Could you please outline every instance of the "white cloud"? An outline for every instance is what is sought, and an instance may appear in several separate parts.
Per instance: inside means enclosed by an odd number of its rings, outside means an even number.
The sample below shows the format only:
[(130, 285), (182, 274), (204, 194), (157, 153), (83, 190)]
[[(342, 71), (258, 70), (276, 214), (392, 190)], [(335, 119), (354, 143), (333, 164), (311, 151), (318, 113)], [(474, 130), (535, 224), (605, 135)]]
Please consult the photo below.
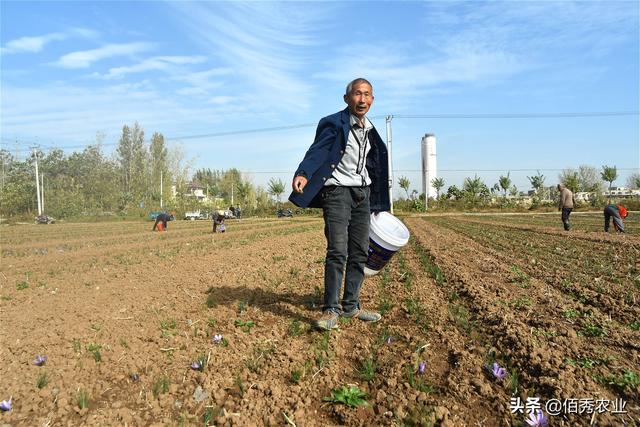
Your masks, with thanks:
[[(225, 87), (225, 81), (229, 79), (232, 75), (232, 70), (229, 68), (215, 68), (207, 70), (195, 72), (178, 74), (173, 75), (172, 79), (179, 82), (183, 82), (190, 85), (179, 89), (176, 92), (181, 95), (205, 98), (211, 97), (212, 93), (218, 92)], [(230, 96), (216, 95), (208, 102), (218, 104), (225, 103), (225, 104), (237, 99), (237, 96)]]
[(11, 54), (24, 52), (37, 53), (41, 51), (48, 43), (55, 41), (61, 41), (76, 36), (84, 38), (92, 38), (96, 36), (97, 32), (88, 29), (80, 28), (74, 28), (64, 32), (56, 32), (38, 36), (27, 36), (8, 41), (1, 50), (1, 54)]
[(23, 37), (12, 40), (6, 43), (2, 50), (3, 54), (26, 52), (36, 53), (41, 51), (46, 44), (53, 41), (66, 39), (66, 35), (59, 33), (51, 33), (43, 36)]
[(184, 32), (189, 35), (223, 64), (233, 70), (237, 85), (233, 89), (241, 93), (254, 108), (273, 111), (274, 106), (280, 109), (306, 109), (309, 105), (307, 99), (299, 94), (312, 93), (312, 86), (304, 74), (304, 69), (311, 60), (311, 49), (324, 39), (314, 37), (323, 30), (327, 9), (338, 6), (314, 3), (314, 12), (309, 14), (308, 5), (297, 3), (254, 2), (250, 3), (230, 2), (209, 2), (193, 3), (167, 2), (169, 6), (174, 7), (185, 28)]
[(105, 132), (111, 140), (116, 139), (122, 125), (138, 120), (148, 132), (159, 131), (167, 137), (207, 133), (218, 124), (227, 122), (246, 112), (246, 107), (230, 97), (213, 97), (211, 102), (195, 102), (191, 99), (183, 100), (155, 87), (155, 81), (145, 80), (140, 82), (105, 85), (98, 87), (81, 87), (64, 83), (25, 87), (3, 85), (2, 105), (12, 105), (11, 109), (2, 109), (3, 137), (17, 135), (25, 139), (38, 137), (43, 143), (56, 143), (63, 146), (83, 144), (98, 131)]
[(109, 44), (96, 49), (82, 51), (78, 51), (63, 55), (53, 65), (65, 68), (87, 68), (93, 63), (100, 60), (116, 56), (123, 56), (132, 55), (152, 48), (152, 44), (139, 42), (137, 43), (115, 44)]
[(121, 78), (128, 74), (156, 70), (161, 71), (165, 71), (173, 69), (177, 66), (195, 64), (205, 62), (207, 58), (204, 56), (159, 56), (150, 58), (131, 66), (116, 67), (109, 69), (109, 72), (101, 77), (108, 79)]

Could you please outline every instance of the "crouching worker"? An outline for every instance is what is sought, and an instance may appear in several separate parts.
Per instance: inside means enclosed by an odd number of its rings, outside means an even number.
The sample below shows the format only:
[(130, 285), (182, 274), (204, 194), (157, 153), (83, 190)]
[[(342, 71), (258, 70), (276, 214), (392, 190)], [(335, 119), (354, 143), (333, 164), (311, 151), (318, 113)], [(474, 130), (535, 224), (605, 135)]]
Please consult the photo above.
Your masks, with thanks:
[[(167, 231), (168, 224), (167, 226), (167, 224), (171, 219), (170, 215), (166, 213), (162, 213), (158, 215), (157, 215), (152, 231), (155, 231), (157, 227), (160, 231)], [(158, 227), (158, 225), (161, 221), (162, 223), (161, 227)]]
[[(318, 125), (315, 138), (295, 173), (292, 183), (293, 191), (289, 198), (297, 207), (322, 207), (325, 226), (324, 231), (327, 243), (324, 278), (324, 296), (323, 315), (314, 323), (318, 329), (327, 330), (338, 328), (339, 316), (373, 322), (380, 320), (380, 313), (362, 309), (360, 305), (360, 292), (364, 277), (364, 268), (368, 255), (370, 213), (390, 210), (388, 186), (388, 158), (387, 149), (377, 131), (366, 115), (374, 99), (372, 86), (367, 80), (360, 78), (349, 83), (343, 98), (348, 107), (341, 111), (321, 119)], [(344, 279), (344, 289), (340, 297)]]
[(224, 222), (224, 215), (218, 214), (214, 214), (213, 219), (212, 233), (221, 232), (219, 233), (224, 233), (226, 229)]
[(605, 207), (604, 212), (604, 228), (605, 232), (609, 232), (609, 226), (611, 218), (613, 219), (614, 228), (618, 232), (624, 233), (624, 227), (623, 218), (626, 218), (628, 214), (627, 209), (623, 206), (619, 204), (618, 205), (610, 204)]

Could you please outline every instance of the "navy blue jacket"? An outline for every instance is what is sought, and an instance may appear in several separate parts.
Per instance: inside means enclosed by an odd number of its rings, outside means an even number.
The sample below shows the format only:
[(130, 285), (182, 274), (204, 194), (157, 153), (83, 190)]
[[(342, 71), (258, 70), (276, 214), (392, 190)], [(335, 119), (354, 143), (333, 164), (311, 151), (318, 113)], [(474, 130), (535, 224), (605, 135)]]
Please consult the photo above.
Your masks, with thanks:
[[(350, 114), (348, 108), (342, 111), (323, 118), (319, 121), (314, 141), (306, 153), (294, 176), (306, 176), (308, 182), (301, 193), (292, 192), (288, 199), (298, 207), (322, 207), (322, 203), (318, 195), (322, 189), (326, 180), (330, 178), (334, 169), (339, 163), (345, 151), (350, 127)], [(374, 127), (368, 134), (371, 147), (366, 160), (366, 167), (372, 182), (370, 188), (370, 208), (372, 212), (386, 211), (390, 210), (388, 183), (388, 155), (386, 147), (377, 131)]]

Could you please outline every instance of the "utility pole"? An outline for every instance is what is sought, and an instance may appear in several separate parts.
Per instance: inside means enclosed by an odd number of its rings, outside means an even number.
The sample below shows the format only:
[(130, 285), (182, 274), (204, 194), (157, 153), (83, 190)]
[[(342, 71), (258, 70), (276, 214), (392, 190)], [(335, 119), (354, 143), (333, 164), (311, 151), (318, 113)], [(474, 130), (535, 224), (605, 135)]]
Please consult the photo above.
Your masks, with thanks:
[(234, 201), (234, 182), (232, 182), (231, 189), (231, 204), (233, 207)]
[(38, 167), (38, 161), (37, 152), (36, 148), (33, 149), (35, 161), (36, 184), (37, 199), (38, 211), (38, 216), (42, 215), (42, 209), (41, 202), (39, 178)]
[(3, 152), (2, 154), (2, 176), (1, 187), (0, 191), (4, 191), (5, 173), (5, 156)]
[(160, 174), (160, 209), (164, 208), (163, 207), (163, 172), (161, 169)]
[(390, 213), (392, 214), (394, 213), (393, 204), (393, 184), (394, 180), (393, 175), (392, 150), (392, 138), (391, 121), (394, 115), (387, 115), (386, 118), (386, 131), (387, 143), (388, 159), (389, 181), (388, 185), (389, 187)]
[(41, 175), (41, 199), (42, 211), (44, 214), (45, 210), (45, 206), (44, 187), (44, 171)]

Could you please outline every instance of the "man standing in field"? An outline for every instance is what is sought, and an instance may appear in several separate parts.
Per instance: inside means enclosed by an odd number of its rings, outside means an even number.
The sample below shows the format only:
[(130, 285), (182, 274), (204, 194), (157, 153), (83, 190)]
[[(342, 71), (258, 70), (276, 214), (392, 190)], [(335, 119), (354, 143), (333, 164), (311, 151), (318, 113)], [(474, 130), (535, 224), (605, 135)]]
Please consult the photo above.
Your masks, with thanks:
[[(314, 140), (296, 171), (292, 183), (293, 191), (288, 199), (300, 207), (319, 207), (323, 209), (327, 247), (325, 262), (323, 315), (315, 322), (318, 329), (329, 330), (337, 328), (339, 316), (373, 322), (380, 320), (381, 314), (360, 309), (359, 295), (364, 278), (364, 265), (368, 256), (370, 212), (389, 211), (388, 174), (388, 156), (386, 147), (374, 126), (366, 117), (374, 99), (372, 86), (366, 79), (358, 78), (348, 84), (343, 98), (348, 107), (319, 121)], [(340, 294), (344, 278), (344, 293), (340, 301)]]
[(605, 222), (604, 227), (605, 232), (608, 232), (611, 218), (613, 218), (614, 229), (618, 232), (624, 233), (624, 224), (622, 219), (627, 217), (628, 213), (626, 208), (620, 204), (616, 205), (610, 204), (605, 207), (604, 212), (604, 218)]
[(572, 192), (563, 184), (558, 184), (557, 189), (560, 193), (558, 206), (558, 210), (562, 210), (562, 216), (561, 216), (565, 232), (566, 231), (570, 231), (570, 226), (569, 217), (574, 207), (574, 197)]

